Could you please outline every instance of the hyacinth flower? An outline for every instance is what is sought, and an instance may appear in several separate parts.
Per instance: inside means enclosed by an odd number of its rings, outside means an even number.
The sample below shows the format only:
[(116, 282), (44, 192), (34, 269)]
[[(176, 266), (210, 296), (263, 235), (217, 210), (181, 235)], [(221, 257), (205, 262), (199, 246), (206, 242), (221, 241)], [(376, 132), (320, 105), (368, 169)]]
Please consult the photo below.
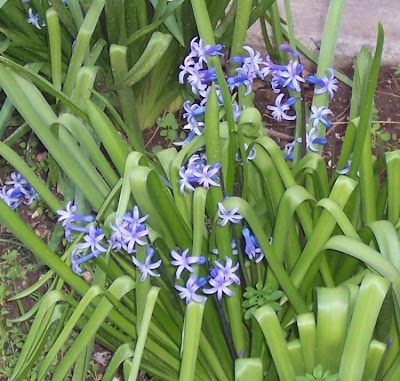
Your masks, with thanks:
[(127, 212), (122, 218), (117, 220), (114, 224), (110, 224), (110, 227), (113, 232), (109, 240), (112, 248), (115, 251), (125, 250), (128, 254), (132, 254), (136, 252), (135, 245), (143, 246), (147, 244), (149, 231), (144, 223), (148, 217), (147, 215), (140, 217), (139, 207), (135, 206), (132, 212)]
[(310, 75), (305, 79), (311, 84), (318, 86), (315, 90), (314, 89), (315, 94), (321, 94), (327, 92), (329, 93), (330, 100), (334, 97), (334, 93), (337, 91), (338, 87), (338, 82), (336, 78), (334, 76), (334, 72), (332, 68), (328, 68), (328, 76), (322, 77), (320, 78), (314, 75)]
[(258, 242), (256, 237), (249, 232), (251, 231), (247, 228), (243, 228), (242, 231), (242, 235), (245, 241), (245, 246), (244, 251), (246, 255), (247, 255), (249, 260), (254, 260), (256, 264), (257, 263), (258, 263), (264, 258), (264, 254)]
[(60, 216), (57, 221), (61, 222), (65, 232), (65, 239), (69, 242), (73, 242), (74, 238), (73, 232), (88, 233), (88, 228), (80, 226), (82, 222), (87, 224), (94, 221), (95, 218), (91, 215), (81, 215), (76, 213), (76, 207), (71, 201), (67, 203), (65, 210), (57, 210), (56, 213)]
[(290, 46), (291, 45), (286, 44), (282, 44), (280, 45), (279, 46), (279, 50), (289, 53), (295, 58), (298, 59), (300, 57), (299, 53)]
[(107, 251), (107, 247), (103, 246), (107, 244), (104, 239), (105, 235), (102, 229), (98, 228), (96, 229), (92, 224), (87, 230), (87, 234), (85, 234), (83, 238), (85, 242), (77, 244), (71, 254), (71, 267), (74, 272), (79, 275), (82, 273), (80, 266), (83, 263)]
[(226, 210), (222, 203), (218, 202), (218, 217), (221, 218), (221, 221), (218, 221), (218, 225), (223, 226), (224, 226), (229, 222), (233, 224), (238, 224), (243, 218), (243, 216), (237, 213), (239, 209), (238, 207), (230, 211)]
[(253, 81), (256, 77), (256, 76), (255, 72), (251, 70), (245, 65), (245, 66), (238, 68), (235, 71), (239, 74), (236, 76), (227, 78), (227, 83), (231, 91), (236, 87), (243, 85), (247, 88), (246, 89), (245, 95), (247, 95), (251, 92), (251, 88)]
[(15, 172), (13, 172), (10, 174), (11, 180), (4, 181), (4, 185), (5, 184), (16, 189), (21, 189), (25, 188), (28, 184), (27, 180), (19, 173)]
[(200, 156), (196, 154), (190, 158), (186, 167), (182, 166), (179, 171), (180, 180), (179, 181), (179, 185), (181, 193), (185, 193), (186, 190), (190, 190), (193, 191), (197, 186), (201, 186), (207, 189), (211, 186), (220, 186), (219, 182), (219, 178), (220, 164), (216, 163), (212, 165), (207, 164), (205, 156)]
[(196, 292), (200, 290), (204, 285), (208, 281), (203, 277), (198, 277), (193, 275), (190, 276), (185, 285), (186, 286), (174, 285), (175, 289), (179, 291), (179, 297), (185, 300), (185, 303), (188, 304), (193, 301), (200, 303), (204, 303), (207, 299), (207, 297), (201, 295), (197, 295)]
[(132, 257), (132, 261), (137, 268), (138, 268), (141, 273), (140, 282), (142, 282), (146, 279), (148, 275), (155, 277), (160, 277), (160, 274), (155, 273), (153, 270), (159, 268), (162, 262), (161, 260), (156, 261), (158, 262), (153, 263), (151, 262), (153, 257), (155, 253), (153, 247), (149, 246), (146, 251), (146, 258), (144, 263), (139, 262), (133, 255)]
[(284, 149), (285, 153), (284, 158), (287, 160), (293, 160), (294, 158), (293, 152), (295, 145), (296, 140), (285, 145)]
[(208, 45), (203, 46), (203, 42), (201, 38), (196, 37), (194, 38), (193, 38), (190, 44), (191, 50), (190, 54), (189, 52), (189, 57), (198, 59), (198, 62), (207, 64), (207, 56), (213, 56), (222, 55), (221, 49), (222, 50), (223, 49), (223, 45), (219, 44), (213, 45), (214, 46)]
[(233, 284), (233, 280), (229, 278), (225, 278), (224, 274), (221, 272), (217, 271), (215, 277), (211, 277), (208, 282), (212, 287), (207, 289), (203, 289), (204, 294), (216, 294), (217, 301), (221, 301), (223, 294), (225, 294), (229, 296), (233, 296), (234, 292), (233, 291), (229, 289), (229, 286)]
[[(256, 151), (253, 147), (248, 154), (247, 159), (249, 161), (253, 160), (256, 156)], [(240, 152), (236, 152), (235, 157), (235, 161), (239, 162), (241, 160), (240, 156)], [(244, 150), (247, 151), (249, 146), (247, 143), (244, 143)], [(241, 164), (243, 164), (242, 162)]]
[(317, 129), (320, 123), (321, 123), (327, 128), (331, 127), (332, 124), (330, 120), (326, 116), (333, 113), (328, 108), (324, 106), (317, 107), (313, 104), (311, 108), (310, 122), (312, 122), (312, 126)]
[(226, 264), (224, 265), (218, 261), (214, 261), (215, 267), (210, 269), (210, 276), (208, 282), (211, 288), (204, 288), (203, 291), (206, 294), (216, 294), (217, 301), (221, 301), (223, 295), (231, 296), (235, 293), (228, 287), (234, 283), (239, 285), (240, 281), (239, 277), (235, 274), (239, 267), (239, 263), (233, 266), (233, 262), (231, 258), (227, 257), (226, 260)]
[(350, 172), (350, 168), (352, 160), (351, 162), (350, 158), (346, 163), (344, 167), (341, 169), (336, 169), (336, 172), (341, 175), (345, 175), (349, 173)]
[(0, 198), (12, 209), (16, 209), (21, 203), (21, 199), (22, 193), (20, 189), (8, 188), (5, 186), (3, 186), (0, 193)]
[(40, 196), (35, 190), (20, 173), (16, 172), (12, 172), (10, 176), (12, 180), (8, 180), (4, 182), (5, 185), (1, 188), (0, 193), (0, 197), (11, 209), (15, 209), (19, 207), (22, 203), (26, 205), (31, 205), (34, 200), (40, 200)]
[(235, 63), (242, 64), (245, 68), (246, 66), (248, 71), (252, 71), (255, 75), (261, 79), (264, 79), (264, 74), (261, 66), (268, 66), (266, 62), (262, 59), (260, 54), (257, 50), (256, 53), (251, 47), (247, 46), (243, 46), (243, 48), (248, 54), (248, 56), (235, 56), (231, 58), (231, 61)]
[(41, 29), (41, 27), (39, 24), (39, 14), (37, 13), (33, 13), (32, 9), (30, 7), (28, 11), (28, 16), (27, 20), (28, 24), (31, 24), (37, 28), (37, 29)]
[(267, 105), (266, 108), (270, 110), (271, 110), (271, 116), (281, 123), (282, 119), (287, 120), (294, 120), (296, 119), (296, 115), (288, 115), (286, 112), (290, 110), (291, 106), (295, 105), (296, 99), (292, 97), (288, 98), (285, 102), (281, 103), (284, 96), (284, 94), (279, 94), (275, 100), (275, 106), (271, 105)]
[(188, 256), (189, 249), (185, 249), (181, 254), (179, 252), (172, 250), (170, 255), (175, 259), (170, 263), (177, 268), (175, 275), (176, 279), (180, 279), (183, 271), (185, 270), (191, 273), (195, 271), (192, 265), (201, 265), (206, 263), (207, 259), (202, 256)]
[[(306, 147), (307, 151), (319, 152), (319, 147), (315, 144), (323, 145), (327, 144), (327, 139), (324, 137), (320, 137), (318, 134), (318, 128), (312, 127), (306, 135)], [(302, 138), (301, 137), (297, 139), (298, 142), (302, 142)]]
[(198, 118), (203, 118), (205, 111), (205, 106), (201, 106), (198, 104), (193, 104), (189, 101), (185, 101), (187, 102), (184, 102), (183, 107), (185, 111), (183, 114), (183, 118), (185, 118), (189, 124), (193, 125), (197, 125), (199, 121)]
[(279, 87), (286, 87), (292, 90), (297, 92), (301, 92), (300, 83), (304, 83), (305, 81), (302, 74), (304, 67), (298, 60), (293, 60), (295, 61), (291, 61), (286, 65), (280, 65), (270, 62), (269, 67), (271, 71), (272, 77), (271, 84), (275, 92), (280, 92)]
[(69, 225), (74, 222), (81, 221), (89, 223), (93, 221), (94, 221), (94, 217), (91, 215), (81, 215), (76, 213), (76, 208), (77, 208), (73, 203), (72, 201), (71, 201), (67, 203), (66, 208), (65, 210), (57, 210), (56, 212), (60, 217), (58, 218), (58, 222), (61, 222), (63, 227)]
[(215, 267), (210, 270), (210, 275), (215, 278), (216, 277), (218, 273), (223, 273), (222, 274), (226, 280), (232, 280), (234, 284), (240, 285), (240, 279), (236, 274), (236, 272), (239, 268), (239, 262), (237, 263), (233, 266), (233, 262), (231, 258), (230, 257), (226, 257), (225, 259), (226, 261), (225, 265), (221, 264), (218, 260), (214, 262)]

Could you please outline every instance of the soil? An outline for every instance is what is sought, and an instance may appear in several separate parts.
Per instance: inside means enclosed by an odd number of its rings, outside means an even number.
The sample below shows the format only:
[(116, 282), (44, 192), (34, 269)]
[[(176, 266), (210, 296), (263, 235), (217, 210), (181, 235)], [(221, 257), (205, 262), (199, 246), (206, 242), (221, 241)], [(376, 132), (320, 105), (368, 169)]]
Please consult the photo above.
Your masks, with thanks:
[[(390, 134), (390, 138), (383, 142), (386, 151), (400, 148), (400, 76), (395, 75), (395, 67), (386, 66), (381, 68), (375, 99), (375, 106), (378, 111), (380, 126), (378, 133), (374, 137), (378, 139), (386, 133)], [(330, 106), (333, 112), (331, 129), (327, 132), (328, 144), (325, 151), (327, 162), (331, 160), (330, 164), (334, 167), (334, 160), (340, 150), (341, 143), (345, 132), (350, 104), (351, 91), (349, 87), (341, 83), (335, 97)], [(293, 123), (287, 122), (278, 123), (267, 113), (266, 104), (273, 104), (276, 95), (263, 82), (255, 83), (255, 105), (263, 115), (263, 120), (270, 136), (274, 138), (281, 147), (293, 140), (294, 128)], [(40, 216), (36, 214), (35, 210), (22, 205), (18, 210), (19, 215), (34, 231), (43, 241), (48, 242), (56, 222), (48, 217), (46, 211)], [(0, 241), (0, 257), (10, 249), (18, 249), (22, 265), (30, 262), (35, 263), (35, 258), (22, 246)], [(156, 126), (144, 132), (148, 150), (157, 145), (166, 146), (164, 137), (160, 136), (160, 128)], [(26, 272), (26, 280), (22, 281), (17, 280), (17, 291), (21, 291), (37, 281), (45, 269), (41, 268), (36, 268)], [(0, 316), (4, 323), (7, 318), (19, 317), (19, 311), (15, 302), (4, 301), (0, 306), (0, 312), (9, 311), (6, 315)], [(98, 347), (92, 358), (104, 367), (104, 357), (109, 358), (109, 353)], [(28, 311), (36, 301), (29, 297), (22, 299), (23, 310)], [(12, 239), (4, 227), (0, 226), (0, 239)], [(0, 179), (4, 181), (7, 177), (10, 170), (0, 166)], [(310, 88), (306, 93), (306, 99), (310, 100), (313, 92)], [(352, 69), (347, 67), (344, 71), (351, 77)], [(0, 275), (2, 271), (2, 264), (0, 259)], [(36, 154), (44, 153), (40, 149)]]

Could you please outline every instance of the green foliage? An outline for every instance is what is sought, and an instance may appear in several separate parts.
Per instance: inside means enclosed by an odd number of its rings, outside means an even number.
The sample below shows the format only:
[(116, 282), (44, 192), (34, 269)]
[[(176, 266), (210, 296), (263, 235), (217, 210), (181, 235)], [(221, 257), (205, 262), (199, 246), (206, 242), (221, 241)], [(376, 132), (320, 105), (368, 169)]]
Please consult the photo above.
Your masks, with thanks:
[(279, 311), (279, 303), (277, 302), (282, 296), (282, 292), (278, 290), (274, 290), (272, 284), (262, 284), (261, 280), (257, 283), (255, 288), (251, 287), (246, 287), (246, 291), (243, 295), (243, 298), (247, 299), (242, 303), (242, 307), (247, 309), (247, 310), (244, 316), (245, 319), (250, 319), (254, 311), (260, 307), (267, 304), (271, 306), (275, 311)]
[(161, 128), (160, 135), (166, 139), (167, 144), (171, 145), (170, 144), (177, 141), (183, 140), (186, 136), (184, 132), (179, 130), (179, 126), (174, 114), (169, 112), (163, 117), (156, 120), (157, 126)]
[[(115, 352), (103, 379), (111, 380), (120, 365), (128, 381), (133, 381), (141, 369), (162, 380), (262, 380), (264, 371), (270, 380), (336, 380), (387, 379), (399, 370), (400, 241), (399, 150), (386, 154), (384, 160), (372, 160), (370, 123), (373, 115), (373, 100), (383, 42), (383, 32), (379, 26), (376, 55), (361, 54), (357, 61), (352, 114), (339, 162), (340, 169), (351, 159), (350, 176), (329, 175), (321, 155), (310, 152), (292, 166), (287, 164), (278, 145), (264, 133), (261, 116), (241, 89), (238, 95), (239, 106), (246, 108), (236, 123), (233, 117), (232, 101), (219, 56), (207, 58), (215, 70), (223, 102), (219, 102), (214, 84), (210, 89), (204, 121), (204, 134), (193, 139), (179, 151), (172, 147), (153, 154), (146, 153), (140, 140), (141, 129), (161, 114), (180, 92), (175, 75), (182, 42), (187, 43), (196, 25), (205, 44), (214, 45), (214, 26), (222, 40), (235, 51), (241, 47), (255, 14), (270, 18), (276, 44), (283, 42), (285, 34), (277, 5), (270, 2), (235, 1), (225, 20), (224, 15), (229, 2), (183, 1), (139, 1), (122, 4), (99, 0), (89, 3), (72, 2), (66, 10), (55, 0), (46, 16), (64, 32), (47, 47), (45, 34), (33, 35), (19, 19), (23, 33), (31, 35), (41, 74), (4, 56), (0, 58), (0, 84), (8, 99), (47, 149), (59, 175), (65, 195), (74, 195), (80, 209), (96, 211), (96, 222), (108, 236), (120, 217), (135, 205), (146, 215), (151, 244), (163, 264), (159, 277), (140, 281), (140, 270), (134, 268), (128, 255), (108, 247), (107, 252), (86, 262), (85, 281), (70, 270), (71, 256), (83, 233), (59, 255), (36, 236), (19, 217), (0, 200), (0, 222), (50, 269), (35, 285), (13, 297), (16, 301), (33, 293), (50, 280), (49, 290), (19, 321), (35, 318), (13, 369), (12, 380), (24, 380), (34, 369), (41, 380), (51, 371), (53, 379), (83, 379), (88, 372), (94, 340)], [(212, 256), (217, 248), (219, 263), (240, 263), (240, 284), (229, 284), (231, 296), (185, 305), (174, 286), (183, 286), (187, 279), (175, 279), (175, 270), (170, 263), (171, 250), (178, 249), (205, 256), (213, 264)], [(205, 145), (208, 165), (220, 165), (219, 186), (199, 187), (182, 193), (179, 175), (191, 156)], [(0, 144), (0, 153), (28, 179), (52, 210), (62, 209), (59, 201), (6, 142)], [(344, 2), (338, 0), (329, 11), (319, 69), (322, 74), (332, 65), (341, 8)], [(172, 141), (180, 134), (172, 110), (157, 122), (166, 138)], [(221, 225), (220, 206), (243, 217), (235, 224)], [(28, 53), (26, 41), (7, 52), (18, 62)], [(246, 252), (246, 244), (256, 244), (263, 257), (258, 264)], [(389, 288), (391, 293), (384, 311), (391, 321), (390, 328), (378, 316)], [(373, 339), (375, 330), (392, 337), (392, 347)], [(16, 3), (10, 0), (0, 14), (2, 20), (15, 11)], [(288, 40), (296, 45), (287, 1)], [(211, 269), (195, 266), (192, 273), (207, 278)], [(73, 53), (64, 40), (65, 35), (77, 37)], [(314, 105), (325, 105), (328, 96), (315, 97)], [(243, 228), (254, 234), (254, 240), (245, 242)], [(144, 261), (146, 251), (142, 246), (134, 255)], [(100, 27), (99, 18), (105, 19), (106, 31)], [(135, 13), (134, 23), (125, 15)], [(110, 43), (109, 56), (102, 50)], [(254, 151), (253, 159), (247, 158), (248, 151)], [(231, 250), (234, 239), (237, 255)]]
[(340, 375), (336, 374), (331, 375), (329, 371), (324, 371), (324, 367), (320, 364), (315, 367), (315, 368), (312, 373), (308, 373), (304, 376), (298, 376), (296, 377), (296, 381), (308, 381), (312, 380), (327, 381), (337, 381), (339, 380), (339, 376)]

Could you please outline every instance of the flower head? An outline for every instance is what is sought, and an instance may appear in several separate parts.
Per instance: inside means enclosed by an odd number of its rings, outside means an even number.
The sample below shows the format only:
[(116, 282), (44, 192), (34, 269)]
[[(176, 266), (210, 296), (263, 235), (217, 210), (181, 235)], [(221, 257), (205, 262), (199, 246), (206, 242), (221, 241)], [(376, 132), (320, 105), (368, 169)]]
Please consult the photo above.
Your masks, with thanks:
[(324, 106), (317, 107), (314, 105), (312, 105), (311, 110), (310, 120), (312, 123), (313, 127), (318, 128), (318, 127), (320, 123), (324, 125), (325, 127), (329, 128), (331, 125), (331, 121), (326, 116), (333, 113), (328, 108)]
[[(327, 139), (324, 137), (320, 137), (318, 133), (318, 128), (312, 127), (306, 135), (306, 145), (307, 151), (319, 152), (319, 147), (315, 145), (317, 144), (322, 145), (327, 144)], [(297, 142), (302, 142), (302, 138), (297, 138)]]
[(174, 266), (177, 267), (176, 274), (176, 279), (180, 279), (182, 273), (185, 269), (186, 270), (193, 273), (194, 269), (191, 265), (198, 264), (200, 265), (205, 263), (206, 262), (206, 258), (202, 256), (187, 256), (189, 249), (185, 249), (180, 255), (178, 252), (171, 250), (171, 256), (175, 259), (170, 263)]
[(226, 210), (222, 203), (218, 202), (218, 216), (223, 220), (218, 222), (218, 225), (223, 226), (224, 226), (229, 222), (236, 224), (240, 222), (243, 217), (243, 216), (237, 213), (239, 209), (239, 207), (237, 207), (230, 211)]
[(233, 291), (229, 289), (229, 286), (233, 284), (234, 283), (233, 279), (225, 277), (222, 271), (216, 271), (215, 277), (213, 277), (209, 279), (209, 283), (212, 287), (207, 289), (203, 289), (204, 294), (214, 294), (215, 292), (218, 302), (222, 299), (223, 294), (230, 296), (234, 295)]
[(251, 231), (247, 228), (243, 228), (242, 230), (242, 234), (245, 240), (245, 248), (244, 250), (250, 260), (255, 260), (255, 263), (259, 263), (264, 257), (264, 253), (260, 247), (256, 237), (249, 232)]
[(114, 224), (109, 224), (113, 233), (110, 238), (109, 243), (111, 244), (114, 251), (118, 251), (123, 249), (130, 254), (136, 252), (135, 245), (139, 245), (142, 246), (147, 244), (147, 237), (149, 233), (146, 225), (142, 223), (149, 217), (147, 216), (140, 217), (139, 210), (136, 205), (133, 209), (132, 213), (128, 212), (121, 218), (116, 220)]
[(154, 249), (150, 246), (146, 251), (146, 258), (144, 262), (144, 263), (139, 262), (136, 257), (132, 257), (132, 260), (136, 267), (140, 270), (141, 274), (140, 281), (142, 282), (146, 279), (148, 275), (155, 277), (159, 277), (161, 275), (156, 273), (152, 270), (154, 270), (161, 266), (162, 261), (160, 260), (154, 263), (151, 263), (152, 259), (154, 255)]
[(17, 172), (13, 172), (10, 174), (11, 180), (5, 181), (5, 184), (9, 186), (13, 187), (16, 189), (21, 189), (25, 188), (28, 184), (27, 180), (19, 173)]
[(197, 58), (200, 63), (205, 62), (203, 63), (207, 63), (207, 56), (211, 56), (222, 55), (221, 50), (223, 49), (223, 45), (219, 44), (213, 45), (203, 45), (203, 42), (201, 38), (196, 37), (194, 38), (193, 38), (190, 45), (191, 47), (191, 51), (189, 55), (190, 57)]
[(33, 13), (32, 9), (30, 8), (29, 7), (28, 13), (28, 17), (27, 22), (35, 26), (36, 28), (41, 29), (40, 25), (39, 24), (39, 14), (37, 13)]
[(309, 83), (317, 85), (320, 88), (317, 88), (313, 91), (317, 94), (321, 94), (328, 91), (330, 99), (334, 98), (334, 93), (337, 91), (338, 87), (338, 82), (336, 78), (334, 76), (334, 72), (332, 68), (328, 68), (328, 76), (322, 77), (320, 78), (314, 75), (307, 77), (307, 80)]
[(66, 206), (66, 210), (57, 210), (56, 212), (60, 217), (58, 218), (58, 222), (62, 222), (62, 226), (66, 227), (65, 226), (77, 221), (91, 222), (94, 221), (94, 217), (90, 215), (80, 215), (76, 213), (76, 207), (73, 203), (72, 201), (69, 201)]
[(84, 250), (90, 247), (90, 251), (96, 256), (102, 252), (106, 252), (107, 250), (106, 248), (101, 245), (101, 241), (104, 239), (105, 235), (102, 229), (97, 228), (97, 229), (92, 225), (90, 225), (88, 229), (87, 234), (85, 234), (83, 238), (85, 242), (84, 243), (80, 243), (75, 247), (79, 250)]
[(283, 120), (281, 119), (290, 120), (294, 120), (296, 119), (296, 115), (289, 115), (285, 112), (289, 110), (291, 106), (293, 106), (297, 99), (293, 98), (288, 98), (283, 104), (282, 101), (284, 94), (279, 94), (275, 100), (275, 106), (269, 105), (267, 105), (267, 109), (272, 110), (271, 114), (273, 118), (274, 118), (280, 122)]
[(181, 299), (185, 299), (185, 303), (188, 304), (192, 301), (194, 301), (199, 303), (203, 303), (208, 299), (204, 296), (200, 296), (195, 293), (206, 283), (206, 278), (199, 278), (193, 274), (187, 281), (185, 287), (177, 285), (175, 285), (175, 289), (179, 290), (179, 296)]

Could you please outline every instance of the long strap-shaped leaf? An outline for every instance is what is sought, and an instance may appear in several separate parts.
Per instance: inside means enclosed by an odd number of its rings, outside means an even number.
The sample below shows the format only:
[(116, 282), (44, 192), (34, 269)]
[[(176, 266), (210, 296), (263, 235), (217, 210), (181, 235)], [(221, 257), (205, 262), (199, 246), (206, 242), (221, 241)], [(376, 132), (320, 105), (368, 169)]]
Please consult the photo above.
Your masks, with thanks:
[(158, 32), (154, 32), (145, 50), (139, 59), (136, 63), (122, 79), (114, 86), (117, 88), (121, 86), (131, 86), (141, 80), (145, 75), (149, 73), (152, 68), (156, 65), (167, 50), (172, 39), (172, 35), (165, 34)]
[(275, 367), (281, 381), (291, 381), (295, 380), (295, 371), (290, 360), (290, 356), (282, 330), (281, 326), (274, 310), (269, 305), (265, 305), (254, 312), (254, 316), (258, 322), (263, 332), (273, 359)]
[(52, 124), (56, 121), (56, 116), (43, 96), (35, 86), (17, 74), (12, 70), (0, 65), (0, 83), (4, 90), (8, 95), (22, 116), (29, 124), (49, 152), (73, 182), (80, 188), (82, 192), (95, 209), (99, 208), (103, 201), (103, 197), (97, 192), (97, 188), (92, 182), (88, 180), (81, 168), (81, 165), (72, 158), (63, 154), (63, 148), (49, 129)]
[(353, 314), (348, 332), (340, 366), (339, 377), (342, 380), (362, 381), (362, 379), (369, 347), (380, 309), (390, 285), (390, 281), (380, 276), (370, 273), (364, 278), (359, 291)]

